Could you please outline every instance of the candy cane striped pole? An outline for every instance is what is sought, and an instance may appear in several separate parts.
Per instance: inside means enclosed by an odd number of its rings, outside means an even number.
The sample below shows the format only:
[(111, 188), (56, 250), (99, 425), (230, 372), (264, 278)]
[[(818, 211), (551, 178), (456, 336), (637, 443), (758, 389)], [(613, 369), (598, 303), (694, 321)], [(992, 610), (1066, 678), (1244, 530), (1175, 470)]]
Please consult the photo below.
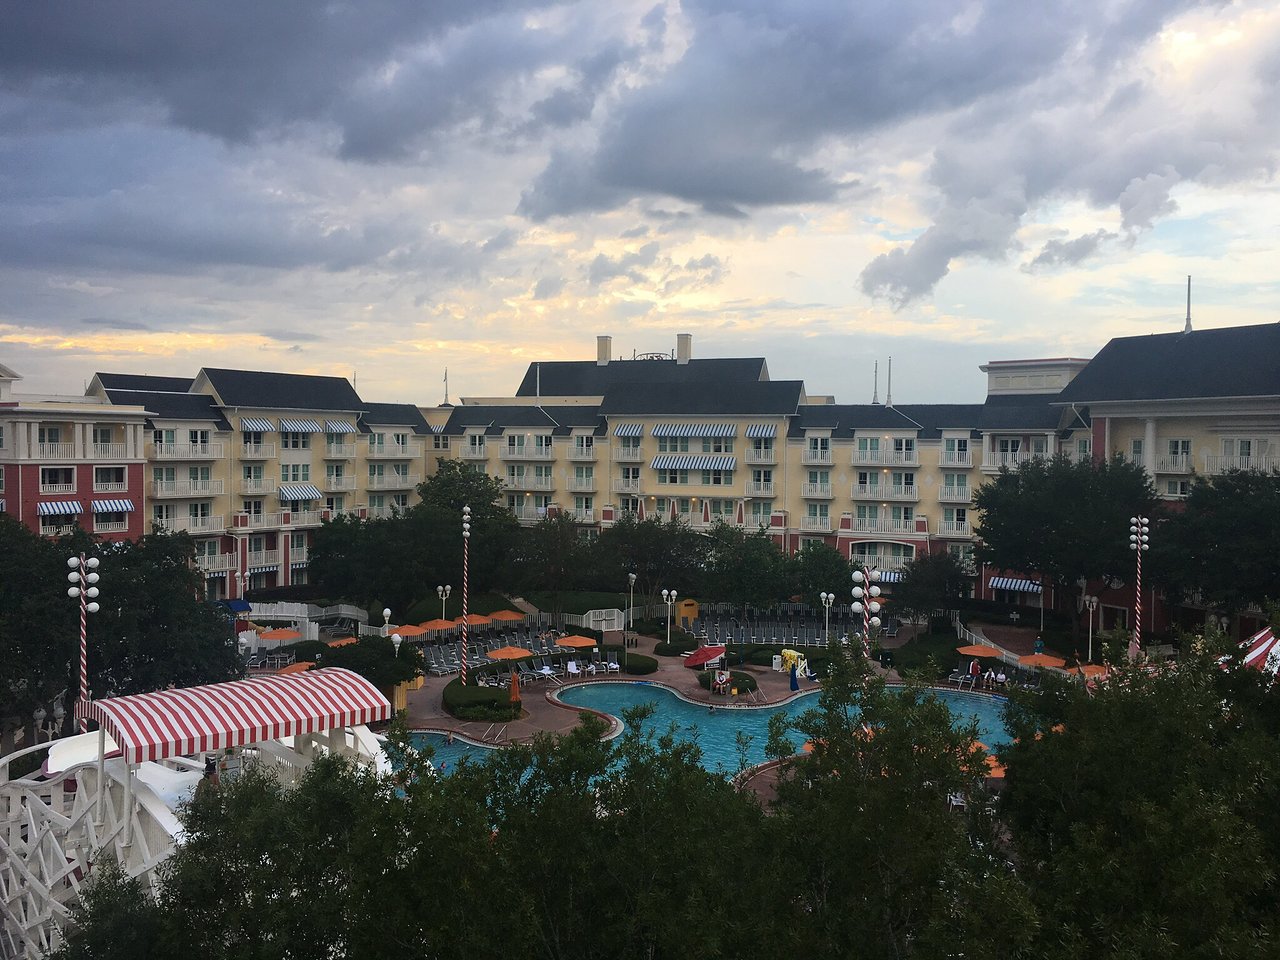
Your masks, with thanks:
[(79, 716), (79, 728), (81, 733), (88, 732), (88, 722), (84, 714), (89, 702), (87, 662), (87, 613), (97, 613), (99, 606), (95, 599), (99, 590), (95, 585), (99, 579), (96, 569), (99, 563), (98, 558), (87, 558), (83, 553), (68, 559), (67, 564), (71, 571), (67, 579), (73, 584), (68, 590), (68, 595), (79, 602), (79, 646), (78, 673), (79, 683), (77, 709)]
[(470, 507), (464, 505), (462, 513), (463, 560), (462, 625), (462, 648), (461, 683), (465, 687), (467, 683), (468, 635), (469, 626), (468, 615), (469, 569)]
[(1135, 550), (1136, 562), (1134, 612), (1134, 626), (1132, 638), (1129, 645), (1128, 656), (1131, 661), (1137, 658), (1141, 649), (1142, 601), (1141, 559), (1143, 552), (1149, 549), (1149, 518), (1139, 515), (1130, 518), (1130, 549)]

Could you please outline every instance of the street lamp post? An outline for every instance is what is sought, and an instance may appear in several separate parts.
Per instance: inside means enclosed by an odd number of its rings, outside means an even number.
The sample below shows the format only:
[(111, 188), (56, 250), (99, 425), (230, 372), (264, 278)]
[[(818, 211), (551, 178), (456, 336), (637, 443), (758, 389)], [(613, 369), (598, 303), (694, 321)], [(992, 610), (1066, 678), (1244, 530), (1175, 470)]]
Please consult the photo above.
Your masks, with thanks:
[(391, 614), (390, 608), (385, 608), (381, 611), (384, 618), (384, 625), (382, 629), (382, 634), (384, 637), (390, 634), (389, 622)]
[(403, 643), (403, 639), (399, 633), (393, 633), (390, 638), (393, 645), (395, 656), (398, 660), (398, 653), (402, 643)]
[(1135, 553), (1136, 564), (1134, 610), (1134, 626), (1132, 638), (1129, 645), (1128, 655), (1130, 660), (1136, 659), (1141, 649), (1142, 608), (1141, 591), (1142, 554), (1149, 549), (1149, 518), (1139, 515), (1130, 518), (1129, 537), (1129, 546)]
[(635, 573), (628, 573), (627, 577), (629, 586), (629, 601), (627, 623), (629, 629), (634, 630), (634, 587), (637, 577)]
[(463, 506), (462, 512), (463, 563), (462, 624), (462, 649), (460, 677), (462, 686), (466, 687), (467, 681), (468, 635), (469, 626), (468, 621), (469, 575), (469, 541), (471, 533), (471, 511), (469, 506)]
[(437, 594), (442, 604), (442, 609), (441, 620), (446, 619), (446, 606), (447, 600), (451, 593), (451, 585), (444, 585), (442, 586), (437, 586)]
[(830, 610), (835, 599), (834, 593), (820, 592), (820, 600), (824, 608), (824, 642), (829, 645), (830, 640), (829, 635), (829, 624)]
[(1088, 662), (1092, 663), (1092, 638), (1094, 623), (1094, 614), (1099, 604), (1099, 597), (1091, 595), (1085, 595), (1083, 598), (1084, 605), (1088, 611)]
[(79, 726), (81, 734), (88, 732), (88, 720), (85, 714), (89, 701), (87, 666), (87, 613), (96, 613), (100, 609), (96, 599), (100, 593), (97, 584), (100, 578), (96, 570), (100, 563), (97, 557), (86, 558), (83, 553), (66, 560), (69, 568), (68, 581), (74, 585), (67, 589), (68, 597), (79, 600)]
[(878, 614), (881, 608), (878, 598), (881, 592), (878, 584), (881, 579), (881, 572), (874, 567), (854, 569), (852, 576), (854, 584), (851, 592), (854, 601), (852, 605), (852, 612), (863, 616), (863, 635), (864, 651), (869, 655), (870, 632), (872, 628), (878, 628), (881, 622)]
[(666, 641), (669, 648), (671, 640), (671, 632), (672, 608), (677, 598), (677, 590), (673, 590), (663, 589), (661, 593), (663, 599), (667, 607), (667, 624)]

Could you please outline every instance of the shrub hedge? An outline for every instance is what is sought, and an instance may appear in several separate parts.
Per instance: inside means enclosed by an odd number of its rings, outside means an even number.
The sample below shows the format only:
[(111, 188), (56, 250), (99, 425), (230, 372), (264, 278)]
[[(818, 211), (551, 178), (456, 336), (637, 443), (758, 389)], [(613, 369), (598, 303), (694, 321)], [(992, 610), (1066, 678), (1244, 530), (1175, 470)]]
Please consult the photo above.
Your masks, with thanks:
[(654, 651), (658, 656), (673, 657), (678, 656), (683, 653), (691, 652), (697, 648), (697, 641), (690, 635), (679, 639), (673, 631), (672, 640), (669, 644), (664, 641), (655, 645)]
[(455, 678), (445, 686), (442, 700), (445, 710), (451, 715), (461, 720), (502, 722), (518, 719), (522, 705), (511, 703), (509, 691), (503, 687), (481, 687), (470, 685), (463, 687), (459, 678)]
[[(750, 674), (737, 671), (731, 671), (731, 686), (736, 687), (739, 694), (753, 692), (759, 687), (756, 678)], [(698, 671), (698, 682), (703, 689), (710, 690), (712, 678), (714, 671)]]
[(658, 662), (655, 658), (635, 653), (627, 653), (624, 665), (620, 659), (624, 672), (630, 675), (646, 675), (654, 673), (658, 668)]

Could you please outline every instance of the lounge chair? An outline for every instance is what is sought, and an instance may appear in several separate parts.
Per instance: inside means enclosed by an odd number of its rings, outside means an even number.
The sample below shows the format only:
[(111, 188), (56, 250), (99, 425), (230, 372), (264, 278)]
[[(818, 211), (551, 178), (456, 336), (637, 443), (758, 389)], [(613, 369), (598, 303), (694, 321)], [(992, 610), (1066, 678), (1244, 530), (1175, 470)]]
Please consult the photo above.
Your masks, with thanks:
[(570, 677), (579, 677), (582, 675), (582, 671), (579, 667), (576, 660), (567, 660), (566, 667), (566, 671)]
[(620, 666), (617, 653), (611, 653), (608, 655), (607, 668), (607, 672), (620, 672)]

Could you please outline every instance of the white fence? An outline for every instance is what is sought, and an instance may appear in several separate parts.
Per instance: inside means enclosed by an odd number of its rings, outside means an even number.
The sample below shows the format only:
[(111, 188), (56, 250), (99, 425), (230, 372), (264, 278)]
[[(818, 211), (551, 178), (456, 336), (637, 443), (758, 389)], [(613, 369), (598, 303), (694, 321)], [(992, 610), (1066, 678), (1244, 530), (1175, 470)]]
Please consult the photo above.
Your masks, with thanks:
[(250, 617), (255, 620), (278, 621), (291, 621), (296, 624), (331, 619), (345, 619), (364, 624), (370, 620), (368, 612), (352, 605), (342, 604), (326, 607), (310, 604), (282, 602), (272, 603), (251, 603)]

